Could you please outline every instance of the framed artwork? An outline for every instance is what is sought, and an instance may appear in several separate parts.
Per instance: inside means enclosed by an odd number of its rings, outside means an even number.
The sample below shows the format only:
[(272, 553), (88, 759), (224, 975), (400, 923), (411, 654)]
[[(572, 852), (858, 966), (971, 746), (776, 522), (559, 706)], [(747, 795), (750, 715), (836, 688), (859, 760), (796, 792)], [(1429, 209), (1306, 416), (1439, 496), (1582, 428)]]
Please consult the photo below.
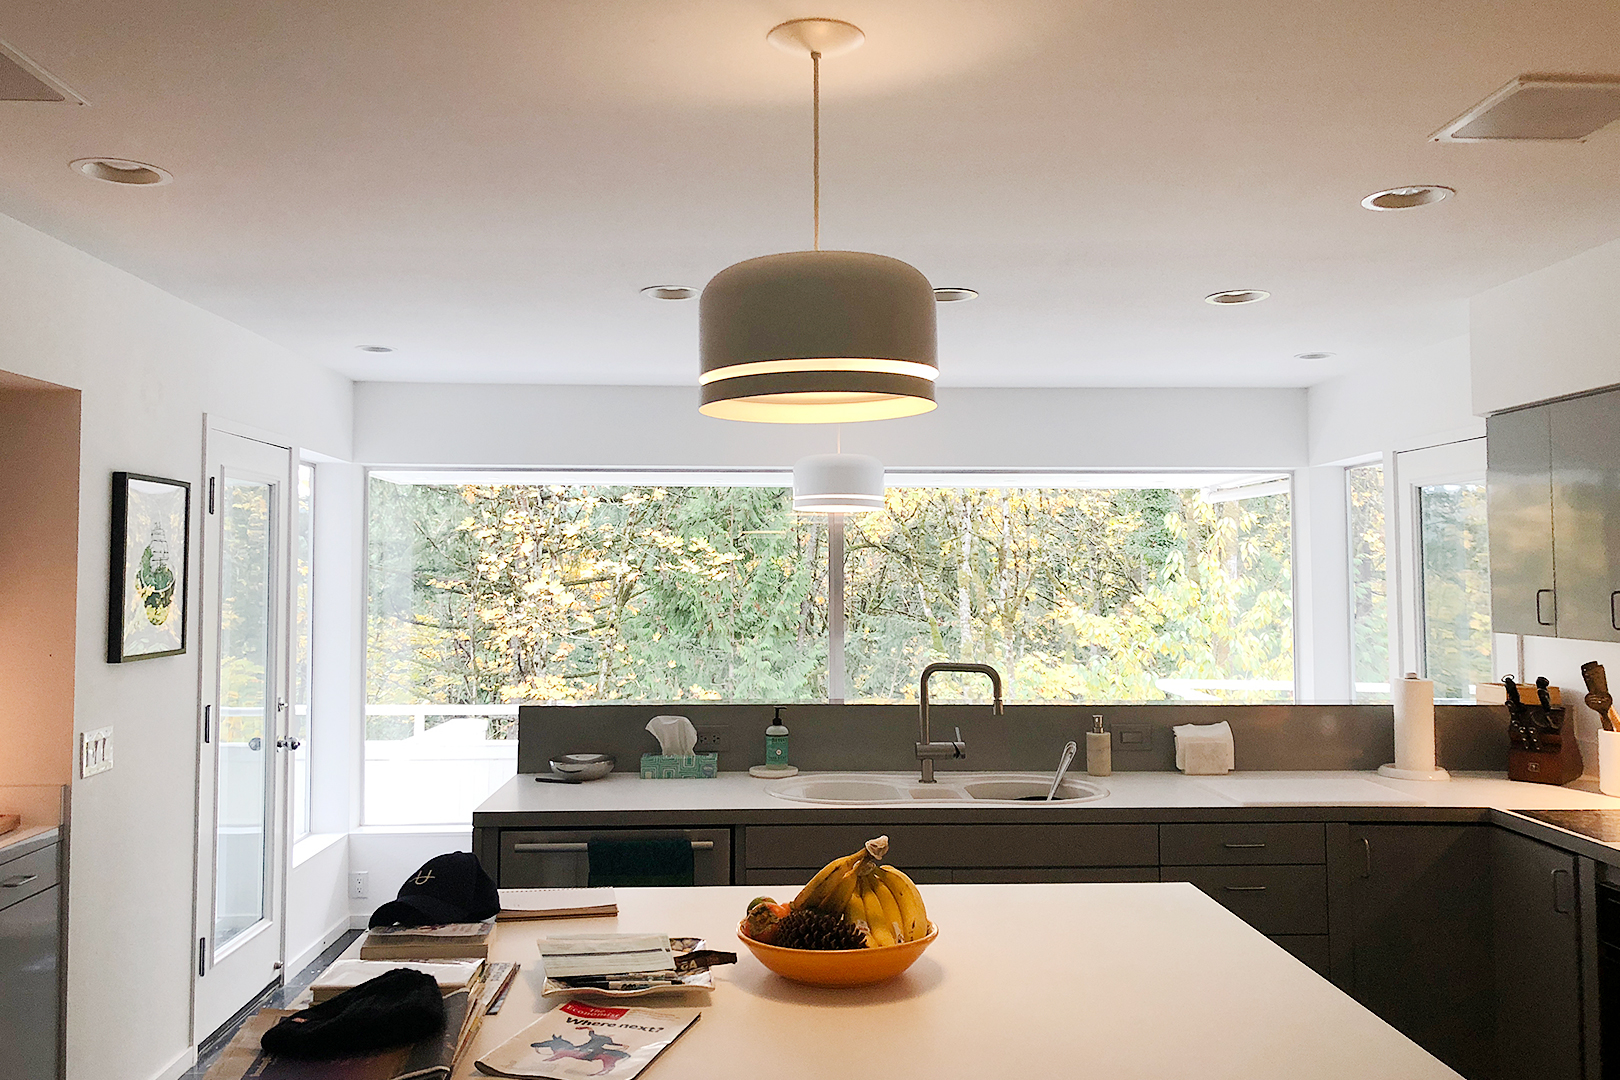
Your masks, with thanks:
[(111, 567), (108, 636), (108, 662), (117, 663), (181, 654), (186, 651), (187, 575), (189, 548), (189, 482), (117, 471), (112, 476)]

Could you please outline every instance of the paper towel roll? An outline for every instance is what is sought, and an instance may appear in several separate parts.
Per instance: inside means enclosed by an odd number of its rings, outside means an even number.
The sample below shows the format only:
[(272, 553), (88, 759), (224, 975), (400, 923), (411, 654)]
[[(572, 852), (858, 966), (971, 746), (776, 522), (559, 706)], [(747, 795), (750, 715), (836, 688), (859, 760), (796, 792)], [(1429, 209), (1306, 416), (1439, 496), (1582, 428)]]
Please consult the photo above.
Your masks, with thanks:
[(1394, 682), (1391, 689), (1394, 718), (1395, 767), (1401, 771), (1424, 772), (1436, 770), (1433, 682), (1410, 675), (1404, 679)]

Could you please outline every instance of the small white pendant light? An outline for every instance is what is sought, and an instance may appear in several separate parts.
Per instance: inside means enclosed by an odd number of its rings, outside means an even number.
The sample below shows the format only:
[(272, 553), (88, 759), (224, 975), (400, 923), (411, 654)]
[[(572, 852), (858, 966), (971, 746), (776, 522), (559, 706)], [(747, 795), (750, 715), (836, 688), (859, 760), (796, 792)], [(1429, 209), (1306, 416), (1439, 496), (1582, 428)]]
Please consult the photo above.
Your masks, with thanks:
[(877, 254), (820, 250), (819, 69), (821, 58), (854, 49), (865, 39), (859, 28), (837, 19), (796, 19), (773, 28), (767, 39), (782, 49), (810, 54), (813, 74), (813, 250), (763, 256), (730, 266), (711, 279), (700, 298), (701, 413), (725, 419), (783, 423), (829, 423), (897, 418), (932, 411), (937, 373), (935, 296), (924, 274), (902, 261)]
[(879, 460), (869, 456), (838, 453), (808, 456), (796, 462), (793, 469), (793, 509), (798, 512), (823, 513), (857, 513), (884, 509), (885, 488), (883, 466)]

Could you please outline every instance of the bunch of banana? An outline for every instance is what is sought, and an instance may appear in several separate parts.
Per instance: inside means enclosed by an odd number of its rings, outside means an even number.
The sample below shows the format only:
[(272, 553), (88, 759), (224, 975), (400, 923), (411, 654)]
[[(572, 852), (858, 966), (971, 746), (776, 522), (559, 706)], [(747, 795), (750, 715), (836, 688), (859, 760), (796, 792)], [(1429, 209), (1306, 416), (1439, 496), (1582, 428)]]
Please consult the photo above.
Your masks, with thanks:
[(889, 845), (886, 835), (867, 842), (860, 851), (827, 864), (800, 892), (789, 907), (796, 909), (807, 908), (843, 915), (851, 923), (865, 930), (868, 946), (885, 946), (919, 939), (927, 935), (929, 925), (924, 904), (916, 885), (902, 872), (881, 862), (887, 853)]

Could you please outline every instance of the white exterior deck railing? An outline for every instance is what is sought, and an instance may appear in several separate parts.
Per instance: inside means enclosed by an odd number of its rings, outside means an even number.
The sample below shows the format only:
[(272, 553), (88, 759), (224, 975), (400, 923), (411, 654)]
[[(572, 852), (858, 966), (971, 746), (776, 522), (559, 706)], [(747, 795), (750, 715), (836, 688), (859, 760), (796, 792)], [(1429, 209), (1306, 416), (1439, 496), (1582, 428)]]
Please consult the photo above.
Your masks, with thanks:
[(373, 718), (410, 718), (411, 734), (399, 739), (365, 739), (364, 825), (466, 824), (478, 804), (516, 773), (517, 747), (515, 728), (507, 739), (488, 739), (489, 721), (494, 718), (517, 718), (518, 705), (453, 705), (415, 704), (366, 706), (368, 734)]

